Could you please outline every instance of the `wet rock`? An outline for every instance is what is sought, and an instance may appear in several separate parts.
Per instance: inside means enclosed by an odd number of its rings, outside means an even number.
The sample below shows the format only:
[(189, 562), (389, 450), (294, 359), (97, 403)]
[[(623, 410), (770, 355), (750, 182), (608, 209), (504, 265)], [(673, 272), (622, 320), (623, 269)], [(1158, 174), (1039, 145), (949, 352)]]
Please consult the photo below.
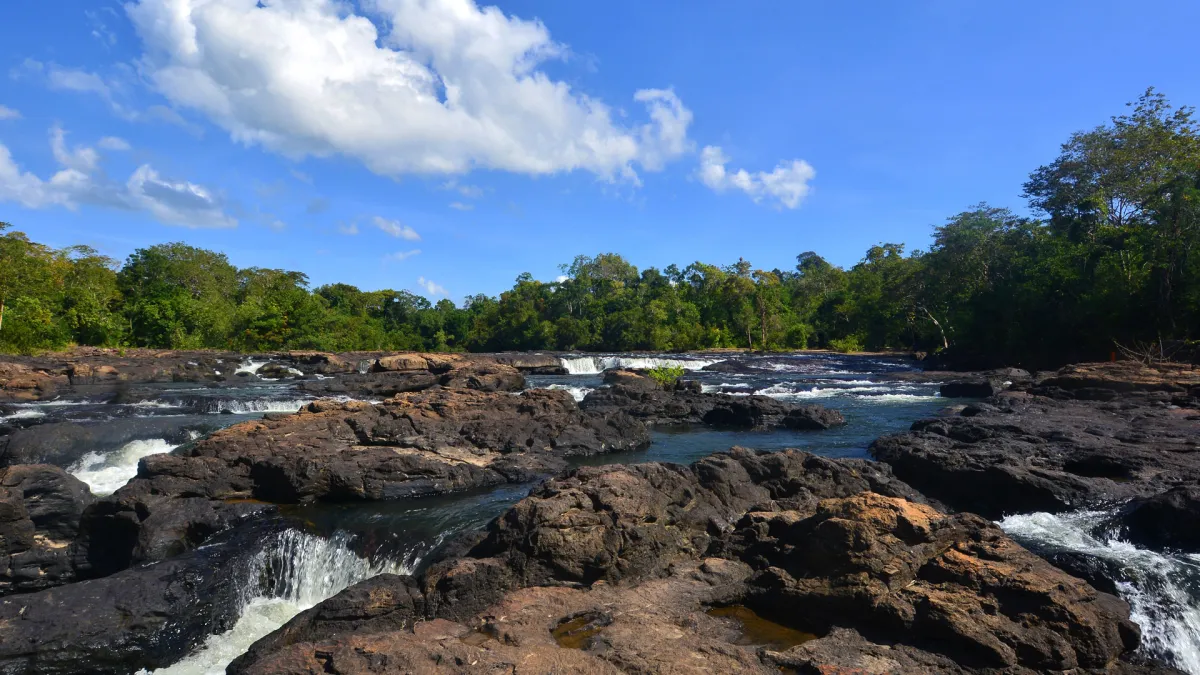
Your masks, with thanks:
[(683, 382), (666, 390), (651, 379), (629, 371), (616, 371), (605, 376), (610, 385), (590, 392), (580, 405), (584, 410), (599, 412), (623, 411), (650, 424), (664, 425), (681, 424), (706, 424), (720, 427), (746, 429), (764, 429), (781, 428), (821, 430), (844, 424), (845, 420), (839, 412), (816, 405), (800, 405), (784, 402), (765, 396), (737, 396), (715, 393), (703, 393)]
[(970, 417), (948, 417), (918, 421), (908, 433), (884, 436), (873, 443), (870, 450), (876, 458), (891, 465), (896, 475), (926, 494), (959, 509), (975, 512), (990, 518), (1036, 511), (1060, 512), (1101, 502), (1153, 496), (1173, 487), (1200, 481), (1200, 420), (1193, 420), (1187, 410), (1151, 406), (1140, 400), (1098, 403), (1005, 393), (985, 406), (971, 408)]
[(524, 389), (526, 382), (524, 376), (514, 367), (501, 364), (473, 364), (454, 369), (442, 375), (438, 381), (441, 386), (454, 389), (467, 389), (490, 392), (516, 392)]
[(1158, 549), (1168, 548), (1190, 552), (1200, 552), (1200, 485), (1184, 485), (1146, 499), (1136, 500), (1120, 515), (1115, 525), (1119, 528), (1122, 538), (1142, 546)]
[(286, 363), (270, 362), (258, 368), (256, 372), (259, 378), (279, 380), (282, 379), (293, 379), (303, 377), (303, 372)]
[(523, 482), (564, 468), (564, 457), (641, 449), (650, 444), (645, 426), (623, 414), (601, 415), (582, 413), (566, 391), (533, 390), (517, 395), (440, 387), (421, 392), (402, 394), (379, 405), (362, 402), (316, 401), (297, 414), (273, 416), (220, 430), (176, 455), (153, 455), (142, 460), (137, 478), (90, 509), (84, 519), (85, 568), (95, 577), (141, 561), (159, 560), (196, 546), (216, 532), (260, 513), (270, 505), (317, 501), (355, 501), (422, 497), (511, 482)]
[(218, 428), (215, 424), (201, 421), (181, 424), (178, 418), (119, 418), (92, 422), (58, 422), (44, 423), (13, 431), (9, 436), (6, 443), (0, 444), (0, 466), (19, 464), (49, 464), (65, 468), (70, 467), (90, 452), (104, 453), (118, 448), (134, 440), (163, 439), (172, 444), (183, 444), (196, 435), (208, 434)]
[[(687, 466), (655, 464), (582, 468), (545, 483), (491, 524), (487, 538), (466, 554), (439, 561), (418, 577), (382, 577), (359, 585), (296, 617), (232, 664), (228, 672), (240, 675), (303, 672), (366, 673), (385, 668), (414, 673), (513, 672), (514, 663), (531, 672), (642, 673), (779, 673), (782, 667), (800, 672), (895, 672), (1028, 673), (1048, 671), (1126, 672), (1121, 661), (1138, 643), (1126, 606), (1025, 551), (988, 522), (971, 515), (947, 515), (918, 501), (922, 498), (876, 463), (825, 459), (795, 450), (769, 454), (734, 448)], [(775, 643), (713, 608), (748, 606), (755, 620), (796, 636), (798, 627), (811, 626), (824, 638)]]
[(958, 381), (945, 384), (940, 387), (940, 396), (947, 398), (985, 398), (995, 395), (1006, 388), (1002, 383), (989, 379), (973, 381)]
[(69, 582), (75, 579), (74, 559), (76, 539), (83, 510), (95, 500), (85, 484), (57, 467), (45, 465), (19, 465), (0, 470), (0, 595), (34, 591)]
[(240, 610), (240, 592), (248, 558), (258, 549), (267, 529), (250, 527), (214, 541), (210, 546), (167, 561), (126, 570), (112, 576), (0, 599), (0, 672), (52, 675), (86, 672), (119, 675), (170, 665), (201, 644), (208, 635), (232, 629)]

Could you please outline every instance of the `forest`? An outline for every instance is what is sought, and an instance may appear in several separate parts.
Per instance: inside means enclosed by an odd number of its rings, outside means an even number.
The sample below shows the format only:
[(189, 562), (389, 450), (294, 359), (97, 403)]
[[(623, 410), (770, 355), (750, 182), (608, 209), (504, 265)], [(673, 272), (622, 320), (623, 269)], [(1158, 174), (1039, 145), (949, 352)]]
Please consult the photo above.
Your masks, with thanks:
[(562, 267), (564, 280), (543, 283), (525, 272), (499, 297), (475, 295), (459, 306), (395, 290), (366, 291), (341, 283), (312, 287), (302, 272), (233, 266), (224, 254), (173, 242), (138, 250), (121, 264), (83, 245), (57, 249), (33, 241), (9, 223), (0, 223), (0, 352), (32, 353), (75, 345), (231, 349), (251, 352), (284, 349), (355, 350), (690, 350), (733, 347), (756, 349), (915, 350), (950, 355), (962, 362), (1048, 367), (1070, 361), (1107, 358), (1118, 346), (1195, 340), (1200, 332), (1200, 261), (1194, 253), (1200, 241), (1200, 132), (1190, 107), (1173, 107), (1163, 95), (1149, 89), (1127, 112), (1094, 129), (1072, 134), (1052, 162), (1034, 169), (1022, 189), (1032, 217), (981, 203), (935, 227), (929, 250), (906, 251), (902, 244), (883, 243), (870, 247), (858, 263), (844, 270), (813, 252), (799, 252), (794, 268), (759, 269), (744, 259), (723, 267), (699, 262), (639, 270), (614, 252), (580, 257)]

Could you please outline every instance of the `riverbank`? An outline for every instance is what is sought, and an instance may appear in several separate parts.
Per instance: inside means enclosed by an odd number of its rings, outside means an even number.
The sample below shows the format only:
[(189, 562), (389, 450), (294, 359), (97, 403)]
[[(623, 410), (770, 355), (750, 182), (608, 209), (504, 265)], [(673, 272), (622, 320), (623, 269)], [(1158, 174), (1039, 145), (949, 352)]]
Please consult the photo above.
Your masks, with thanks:
[[(174, 353), (78, 364), (118, 371), (110, 380), (68, 382), (56, 401), (9, 403), (10, 416), (92, 396), (113, 399), (59, 409), (97, 409), (95, 423), (8, 420), (4, 476), (11, 581), (0, 614), (14, 628), (0, 643), (5, 672), (77, 672), (82, 662), (109, 673), (170, 665), (205, 673), (258, 643), (232, 667), (235, 672), (365, 672), (384, 661), (415, 672), (479, 672), (470, 665), (534, 662), (572, 672), (656, 672), (689, 667), (715, 672), (804, 672), (887, 663), (886, 672), (1082, 669), (1089, 672), (1152, 672), (1169, 662), (1190, 672), (1187, 619), (1200, 597), (1170, 607), (1151, 585), (1087, 552), (1051, 550), (1029, 524), (1105, 507), (1112, 513), (1084, 532), (1098, 541), (1135, 541), (1146, 554), (1186, 564), (1195, 493), (1200, 383), (1185, 366), (1168, 372), (1101, 363), (1035, 376), (1012, 371), (975, 374), (960, 383), (939, 381), (898, 360), (828, 355), (743, 355), (715, 361), (689, 356), (686, 383), (666, 389), (630, 371), (571, 375), (564, 355), (376, 354), (359, 359), (314, 353), (241, 357)], [(201, 429), (169, 453), (147, 453), (112, 495), (96, 497), (64, 468), (11, 462), (61, 448), (70, 426), (117, 430), (143, 402), (211, 408), (195, 384), (220, 396), (239, 388), (288, 396), (341, 395), (214, 431)], [(883, 434), (870, 450), (881, 462), (838, 458), (838, 438), (857, 438), (886, 409), (923, 417), (953, 403), (954, 386), (995, 388), (991, 399), (968, 399), (904, 433)], [(719, 438), (805, 445), (812, 453), (732, 451), (706, 457), (705, 443)], [(193, 375), (218, 365), (247, 373), (227, 382), (162, 383), (182, 362)], [(219, 577), (240, 579), (227, 594), (202, 590)], [(210, 601), (188, 613), (189, 593), (210, 594)], [(607, 355), (643, 366), (647, 355)], [(694, 638), (667, 641), (683, 625)], [(556, 475), (525, 498), (532, 481)]]

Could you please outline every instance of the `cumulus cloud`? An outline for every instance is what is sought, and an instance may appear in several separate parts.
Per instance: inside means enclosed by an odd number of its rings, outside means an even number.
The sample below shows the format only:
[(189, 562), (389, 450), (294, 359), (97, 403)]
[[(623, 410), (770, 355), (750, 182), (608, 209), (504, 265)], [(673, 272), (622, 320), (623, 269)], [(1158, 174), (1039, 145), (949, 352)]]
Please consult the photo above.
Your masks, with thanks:
[(637, 169), (654, 170), (686, 151), (691, 114), (670, 89), (646, 89), (635, 92), (632, 99), (646, 107), (646, 120), (628, 124), (605, 103), (549, 76), (540, 66), (567, 53), (542, 23), (509, 16), (496, 7), (480, 7), (471, 0), (378, 0), (368, 3), (376, 23), (341, 0), (274, 0), (265, 4), (242, 0), (137, 0), (126, 8), (146, 51), (138, 63), (151, 84), (173, 104), (198, 111), (243, 143), (260, 145), (290, 157), (342, 155), (357, 159), (377, 173), (393, 176), (410, 173), (457, 174), (480, 168), (536, 175), (583, 169), (605, 179), (637, 180)]
[(418, 281), (418, 285), (427, 295), (434, 296), (449, 296), (449, 292), (442, 286), (434, 282), (423, 277), (419, 277)]
[(191, 182), (164, 178), (148, 165), (139, 166), (124, 184), (111, 181), (100, 168), (101, 156), (95, 148), (86, 146), (69, 146), (63, 129), (56, 127), (50, 130), (50, 143), (52, 154), (61, 168), (47, 180), (20, 169), (6, 146), (0, 143), (0, 201), (14, 202), (33, 209), (58, 206), (74, 209), (81, 205), (91, 205), (147, 213), (160, 223), (190, 227), (234, 227), (238, 221), (225, 214), (220, 199), (206, 188)]
[(0, 104), (0, 120), (4, 120), (19, 119), (22, 115), (16, 110)]
[(413, 250), (397, 252), (385, 256), (385, 259), (391, 261), (401, 262), (409, 258), (421, 254), (421, 249), (411, 249)]
[(747, 172), (744, 168), (733, 171), (726, 169), (729, 159), (718, 146), (706, 146), (701, 152), (698, 176), (706, 186), (718, 192), (733, 189), (743, 191), (757, 203), (765, 199), (777, 201), (780, 206), (790, 209), (797, 208), (810, 191), (809, 183), (816, 175), (815, 169), (802, 159), (782, 162), (771, 172)]
[(400, 223), (399, 221), (386, 219), (380, 216), (373, 217), (373, 222), (377, 228), (392, 236), (410, 241), (419, 241), (421, 236), (411, 227)]

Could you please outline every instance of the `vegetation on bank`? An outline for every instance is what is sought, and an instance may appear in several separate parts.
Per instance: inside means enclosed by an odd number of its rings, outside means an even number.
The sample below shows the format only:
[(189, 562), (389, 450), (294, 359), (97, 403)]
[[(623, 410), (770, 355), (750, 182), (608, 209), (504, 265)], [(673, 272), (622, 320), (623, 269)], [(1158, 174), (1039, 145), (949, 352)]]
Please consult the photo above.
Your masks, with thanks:
[(948, 350), (963, 357), (1040, 366), (1108, 356), (1115, 344), (1194, 339), (1200, 331), (1200, 134), (1191, 108), (1174, 108), (1152, 89), (1107, 125), (1072, 135), (1052, 162), (1033, 171), (1023, 189), (1037, 220), (982, 203), (936, 227), (930, 249), (905, 253), (902, 244), (873, 245), (858, 264), (843, 270), (812, 252), (800, 253), (794, 269), (757, 269), (745, 259), (724, 267), (701, 263), (639, 270), (615, 253), (579, 257), (563, 268), (565, 280), (546, 283), (523, 274), (498, 298), (477, 294), (459, 306), (446, 299), (435, 304), (406, 291), (364, 291), (344, 283), (311, 288), (303, 272), (232, 266), (224, 255), (175, 242), (138, 250), (120, 265), (85, 246), (51, 249), (0, 223), (0, 350), (22, 352), (61, 348), (69, 344), (257, 351), (290, 348), (333, 350), (380, 349), (447, 350), (685, 350), (722, 347)]

